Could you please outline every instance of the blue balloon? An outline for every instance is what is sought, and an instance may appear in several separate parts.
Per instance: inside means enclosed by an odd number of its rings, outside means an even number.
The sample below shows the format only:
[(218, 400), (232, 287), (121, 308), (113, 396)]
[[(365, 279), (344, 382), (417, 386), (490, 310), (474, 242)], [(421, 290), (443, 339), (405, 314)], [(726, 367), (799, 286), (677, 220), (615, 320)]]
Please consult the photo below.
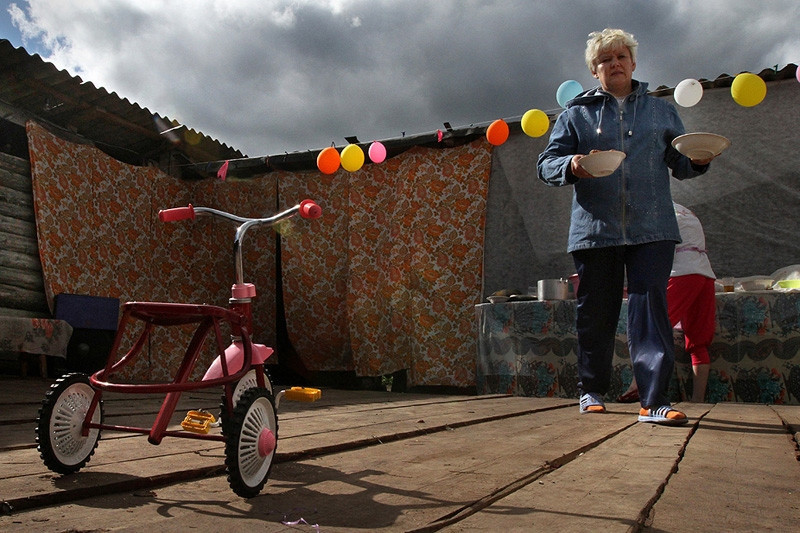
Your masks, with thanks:
[(567, 102), (583, 92), (583, 87), (578, 81), (572, 80), (567, 80), (561, 84), (557, 90), (556, 97), (557, 101), (561, 107), (565, 107)]

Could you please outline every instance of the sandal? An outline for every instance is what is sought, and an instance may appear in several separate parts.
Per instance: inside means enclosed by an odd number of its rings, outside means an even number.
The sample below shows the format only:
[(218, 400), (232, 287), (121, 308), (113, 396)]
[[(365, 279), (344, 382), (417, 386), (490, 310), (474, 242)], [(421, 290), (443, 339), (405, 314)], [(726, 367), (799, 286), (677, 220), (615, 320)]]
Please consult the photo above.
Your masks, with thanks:
[(581, 395), (579, 408), (581, 414), (590, 413), (605, 413), (606, 410), (600, 394), (590, 392)]
[(641, 407), (638, 419), (639, 422), (648, 422), (665, 425), (681, 425), (688, 422), (688, 417), (683, 413), (667, 405), (654, 408), (649, 408)]

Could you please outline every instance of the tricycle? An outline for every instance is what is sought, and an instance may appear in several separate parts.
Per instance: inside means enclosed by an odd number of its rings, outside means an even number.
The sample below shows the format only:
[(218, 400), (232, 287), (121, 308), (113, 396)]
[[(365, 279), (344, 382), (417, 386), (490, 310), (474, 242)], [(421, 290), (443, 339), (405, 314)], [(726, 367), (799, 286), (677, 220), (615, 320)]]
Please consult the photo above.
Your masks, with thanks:
[[(249, 228), (260, 225), (272, 226), (298, 214), (307, 220), (321, 217), (321, 209), (313, 200), (305, 200), (293, 207), (267, 218), (246, 218), (212, 208), (188, 206), (161, 210), (158, 218), (163, 222), (193, 219), (199, 215), (219, 217), (237, 223), (234, 239), (235, 280), (227, 307), (204, 304), (160, 302), (128, 302), (122, 305), (119, 326), (105, 366), (93, 374), (69, 373), (57, 380), (46, 394), (38, 413), (36, 439), (41, 458), (48, 469), (61, 474), (71, 474), (83, 468), (95, 452), (102, 430), (146, 434), (151, 444), (159, 445), (164, 437), (189, 438), (224, 442), (226, 470), (230, 486), (237, 495), (247, 498), (257, 496), (268, 479), (277, 445), (278, 431), (277, 407), (285, 391), (275, 394), (264, 364), (273, 353), (273, 348), (252, 341), (252, 301), (256, 294), (255, 284), (244, 282), (242, 252), (243, 237)], [(154, 328), (191, 325), (197, 326), (172, 381), (164, 383), (130, 383), (114, 380), (122, 368), (132, 364), (150, 341)], [(102, 395), (106, 392), (132, 394), (165, 394), (164, 399), (151, 427), (116, 425), (104, 423)], [(189, 411), (179, 430), (169, 426), (182, 392), (221, 387), (223, 391), (219, 422), (207, 411)], [(200, 379), (192, 378), (208, 337), (213, 337), (216, 357)], [(131, 348), (123, 355), (119, 353), (123, 338), (130, 338)], [(230, 332), (230, 345), (223, 340), (223, 329)], [(222, 432), (210, 431), (218, 425)]]

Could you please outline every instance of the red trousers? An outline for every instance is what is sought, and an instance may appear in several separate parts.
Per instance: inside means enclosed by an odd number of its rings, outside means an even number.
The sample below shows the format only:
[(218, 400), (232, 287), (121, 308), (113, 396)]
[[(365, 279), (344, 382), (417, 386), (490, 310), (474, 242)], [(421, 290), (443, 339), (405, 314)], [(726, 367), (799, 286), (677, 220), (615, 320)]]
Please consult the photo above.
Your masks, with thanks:
[(668, 310), (670, 322), (674, 328), (680, 322), (685, 338), (685, 350), (691, 357), (692, 365), (709, 364), (710, 360), (708, 347), (713, 339), (716, 319), (715, 315), (716, 311), (715, 284), (714, 280), (698, 274), (692, 274), (681, 276), (671, 277), (668, 282), (667, 293)]

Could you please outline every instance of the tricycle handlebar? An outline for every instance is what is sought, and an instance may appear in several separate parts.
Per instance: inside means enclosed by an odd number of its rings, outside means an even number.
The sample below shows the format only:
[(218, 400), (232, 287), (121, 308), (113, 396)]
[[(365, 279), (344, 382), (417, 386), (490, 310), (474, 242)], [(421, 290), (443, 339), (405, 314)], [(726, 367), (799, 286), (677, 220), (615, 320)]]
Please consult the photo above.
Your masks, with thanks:
[(193, 206), (190, 204), (186, 207), (179, 207), (161, 210), (159, 212), (159, 219), (163, 222), (169, 222), (195, 218), (195, 214)]
[(315, 219), (320, 217), (322, 213), (320, 206), (310, 199), (305, 199), (300, 204), (300, 212), (301, 217), (311, 219)]
[(206, 207), (195, 207), (190, 204), (185, 207), (170, 208), (159, 211), (159, 219), (163, 222), (170, 222), (188, 219), (192, 219), (201, 214), (210, 214), (239, 223), (234, 240), (234, 253), (236, 280), (237, 284), (243, 284), (242, 257), (241, 248), (245, 232), (252, 226), (265, 224), (272, 225), (298, 214), (303, 218), (312, 219), (319, 218), (322, 214), (322, 210), (318, 204), (312, 200), (307, 199), (292, 207), (271, 217), (261, 218), (245, 218), (223, 211)]
[(185, 207), (178, 207), (160, 210), (158, 215), (161, 222), (170, 222), (191, 219), (195, 219), (197, 215), (205, 213), (214, 215), (241, 223), (248, 223), (248, 225), (259, 224), (272, 224), (297, 214), (304, 218), (311, 219), (319, 218), (322, 214), (322, 210), (318, 204), (312, 200), (306, 199), (297, 205), (271, 217), (259, 218), (250, 218), (242, 217), (223, 211), (211, 208), (203, 207), (195, 207), (191, 204)]

